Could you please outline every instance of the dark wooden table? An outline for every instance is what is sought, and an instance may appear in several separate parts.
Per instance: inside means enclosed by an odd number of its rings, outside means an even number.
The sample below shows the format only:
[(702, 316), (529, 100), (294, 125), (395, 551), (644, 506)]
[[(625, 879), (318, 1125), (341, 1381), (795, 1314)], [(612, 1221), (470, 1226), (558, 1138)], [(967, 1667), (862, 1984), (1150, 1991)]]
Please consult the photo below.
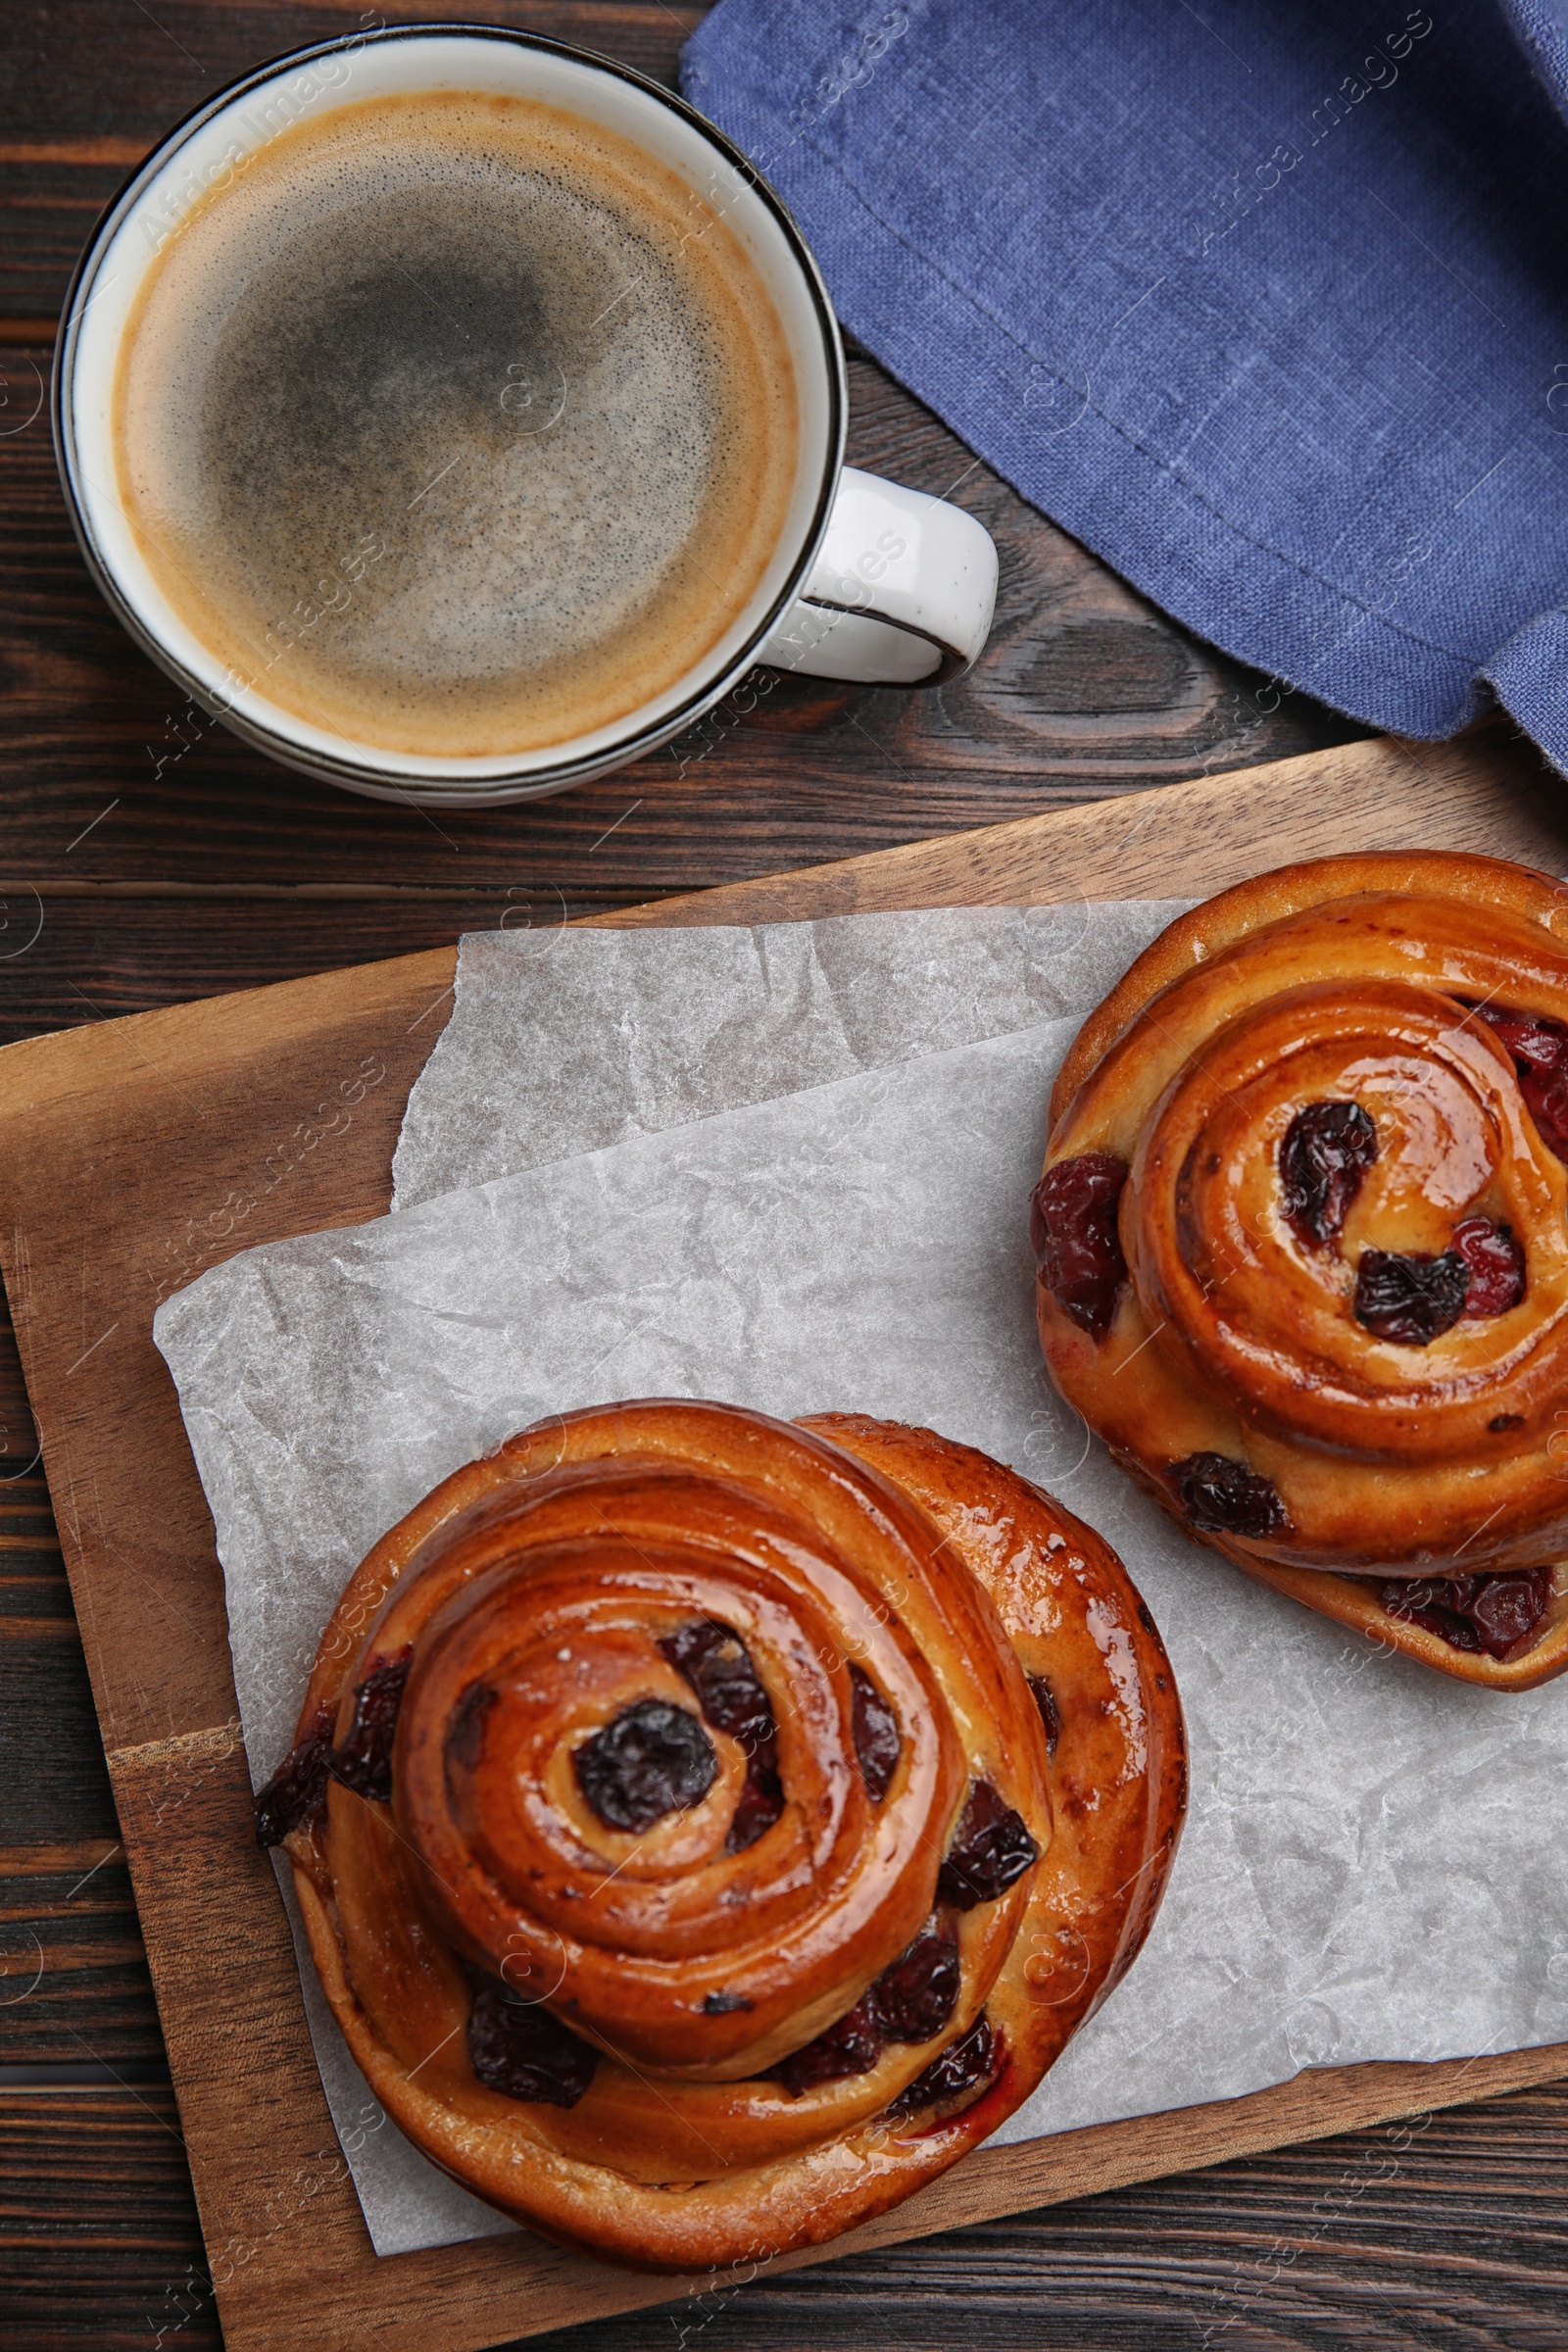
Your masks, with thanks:
[[(851, 459), (970, 508), (999, 541), (1003, 589), (991, 647), (968, 679), (929, 696), (795, 681), (614, 777), (530, 808), (430, 818), (351, 799), (272, 767), (190, 708), (124, 639), (91, 588), (67, 525), (40, 394), (68, 272), (104, 201), (172, 120), (260, 59), (359, 25), (359, 1), (9, 0), (0, 80), (0, 1040), (437, 944), (523, 913), (540, 922), (1286, 756), (1362, 731), (1194, 642), (1016, 497), (865, 355), (852, 354)], [(564, 2351), (951, 2344), (1156, 2347), (1559, 2347), (1568, 2341), (1568, 2086), (1558, 2086), (1054, 2209), (548, 2338)], [(220, 2341), (84, 1666), (10, 1334), (0, 1375), (0, 2334), (14, 2352)], [(522, 24), (611, 51), (665, 81), (702, 9), (649, 0), (578, 0), (516, 8), (470, 0), (466, 18)]]

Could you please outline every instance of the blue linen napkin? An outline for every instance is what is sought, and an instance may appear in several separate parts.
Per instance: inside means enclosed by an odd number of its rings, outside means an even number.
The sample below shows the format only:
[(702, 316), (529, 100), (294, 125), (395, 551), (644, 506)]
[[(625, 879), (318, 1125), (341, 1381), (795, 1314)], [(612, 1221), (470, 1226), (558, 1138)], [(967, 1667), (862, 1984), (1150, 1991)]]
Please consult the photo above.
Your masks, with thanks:
[(1560, 770), (1568, 767), (1568, 48), (1563, 0), (1382, 0), (1371, 8), (1290, 0), (721, 0), (684, 50), (682, 89), (762, 168), (802, 221), (847, 328), (1017, 489), (1194, 631), (1374, 726), (1438, 739), (1500, 700)]

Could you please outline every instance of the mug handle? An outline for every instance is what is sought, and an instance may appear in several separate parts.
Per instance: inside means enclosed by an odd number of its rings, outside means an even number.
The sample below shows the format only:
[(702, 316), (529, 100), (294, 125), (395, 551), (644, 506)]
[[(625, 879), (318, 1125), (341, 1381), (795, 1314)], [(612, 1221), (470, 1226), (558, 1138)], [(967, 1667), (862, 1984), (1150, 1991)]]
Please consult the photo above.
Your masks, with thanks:
[(997, 549), (987, 530), (965, 512), (936, 497), (903, 488), (853, 467), (844, 467), (822, 547), (801, 594), (763, 642), (755, 659), (784, 671), (863, 683), (927, 687), (940, 685), (967, 670), (985, 645), (994, 611), (998, 576)]

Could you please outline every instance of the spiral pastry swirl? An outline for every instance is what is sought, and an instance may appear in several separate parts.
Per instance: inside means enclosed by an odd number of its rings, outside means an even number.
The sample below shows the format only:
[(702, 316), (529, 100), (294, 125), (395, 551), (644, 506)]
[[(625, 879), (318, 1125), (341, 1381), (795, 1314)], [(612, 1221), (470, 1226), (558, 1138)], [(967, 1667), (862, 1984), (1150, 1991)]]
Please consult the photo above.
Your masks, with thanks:
[(1054, 1088), (1046, 1168), (1032, 1202), (1041, 1341), (1061, 1394), (1188, 1531), (1264, 1580), (1451, 1673), (1505, 1688), (1527, 1688), (1568, 1665), (1568, 892), (1547, 877), (1484, 858), (1431, 854), (1335, 858), (1287, 868), (1221, 895), (1169, 927), (1084, 1026)]
[(323, 1639), (290, 1759), (257, 1800), (262, 1841), (286, 1841), (322, 1986), (375, 2093), (418, 2147), (479, 2194), (555, 2236), (650, 2267), (700, 2268), (818, 2241), (908, 2195), (1011, 2113), (1138, 1948), (1168, 1870), (1186, 1790), (1179, 1706), (1158, 1638), (1112, 1553), (1011, 1472), (928, 1434), (844, 1417), (796, 1427), (710, 1404), (654, 1402), (575, 1414), (525, 1432), (446, 1482), (379, 1544), (352, 1579)]

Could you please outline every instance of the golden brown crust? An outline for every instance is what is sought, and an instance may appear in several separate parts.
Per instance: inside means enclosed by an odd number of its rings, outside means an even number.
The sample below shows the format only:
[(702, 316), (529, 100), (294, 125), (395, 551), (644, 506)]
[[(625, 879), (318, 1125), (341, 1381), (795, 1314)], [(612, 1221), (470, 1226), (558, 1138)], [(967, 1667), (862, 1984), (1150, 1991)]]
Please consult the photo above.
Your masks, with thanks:
[(1496, 907), (1543, 925), (1560, 942), (1568, 942), (1568, 888), (1546, 873), (1507, 861), (1460, 852), (1357, 853), (1291, 864), (1252, 878), (1211, 898), (1166, 927), (1084, 1022), (1054, 1085), (1049, 1113), (1053, 1129), (1091, 1071), (1153, 997), (1203, 961), (1248, 934), (1328, 900), (1380, 891)]
[(1455, 1649), (1439, 1635), (1410, 1620), (1392, 1616), (1382, 1603), (1377, 1583), (1348, 1575), (1284, 1567), (1269, 1561), (1240, 1556), (1221, 1541), (1216, 1544), (1253, 1579), (1362, 1635), (1373, 1647), (1403, 1652), (1444, 1673), (1497, 1691), (1521, 1691), (1538, 1688), (1568, 1669), (1568, 1578), (1558, 1566), (1556, 1595), (1543, 1629), (1524, 1652), (1506, 1659)]
[[(1512, 1052), (1484, 1015), (1491, 1008), (1568, 1025), (1568, 891), (1548, 876), (1488, 858), (1426, 853), (1334, 858), (1284, 868), (1220, 895), (1169, 926), (1084, 1025), (1054, 1089), (1047, 1166), (1100, 1152), (1129, 1167), (1116, 1217), (1128, 1277), (1107, 1330), (1085, 1328), (1041, 1280), (1036, 1293), (1042, 1344), (1057, 1386), (1113, 1453), (1187, 1529), (1266, 1583), (1446, 1672), (1494, 1689), (1526, 1689), (1568, 1667), (1568, 1604), (1561, 1592), (1533, 1639), (1503, 1659), (1461, 1649), (1381, 1606), (1377, 1586), (1389, 1578), (1464, 1577), (1548, 1566), (1568, 1556), (1568, 1171), (1527, 1108)], [(1375, 1336), (1356, 1315), (1357, 1269), (1363, 1249), (1430, 1259), (1449, 1250), (1457, 1224), (1477, 1215), (1508, 1229), (1525, 1252), (1524, 1296), (1503, 1311), (1464, 1315), (1424, 1344)], [(1292, 1122), (1308, 1103), (1354, 1102), (1373, 1120), (1378, 1150), (1333, 1235), (1312, 1237), (1285, 1213), (1279, 1157)], [(1243, 1467), (1279, 1497), (1275, 1525), (1191, 1525), (1179, 1467), (1206, 1454)]]
[(1025, 1674), (1049, 1688), (1062, 1726), (1050, 1770), (1054, 1822), (1054, 1843), (1036, 1875), (1028, 1925), (1035, 1954), (1007, 1984), (1004, 2011), (994, 1992), (987, 2007), (1049, 2066), (1074, 2029), (1119, 1981), (1143, 1941), (1158, 1905), (1184, 1818), (1188, 1784), (1185, 1731), (1173, 1671), (1151, 1614), (1111, 1545), (1051, 1496), (985, 1455), (925, 1431), (846, 1414), (804, 1422), (854, 1453), (917, 1501), (966, 1567), (986, 1585)]
[[(927, 1433), (836, 1418), (796, 1428), (713, 1406), (655, 1403), (567, 1416), (458, 1473), (386, 1537), (352, 1579), (324, 1639), (300, 1720), (303, 1739), (327, 1708), (343, 1742), (366, 1675), (412, 1646), (389, 1806), (331, 1784), (325, 1816), (289, 1838), (302, 1908), (323, 1988), (372, 2089), (416, 2146), (469, 2188), (548, 2234), (651, 2268), (709, 2268), (822, 2241), (912, 2193), (1012, 2113), (1143, 1940), (1170, 1864), (1186, 1788), (1180, 1711), (1164, 1651), (1113, 1553), (1022, 1480)], [(684, 1697), (648, 1631), (709, 1616), (741, 1629), (777, 1720), (786, 1811), (753, 1846), (731, 1855), (724, 1841), (745, 1766), (716, 1730), (720, 1771), (708, 1796), (635, 1839), (576, 1809), (558, 1758), (636, 1695)], [(949, 2023), (928, 2044), (888, 2043), (869, 2071), (790, 2094), (761, 2070), (844, 2014), (932, 1913), (938, 1867), (972, 1785), (986, 1780), (1027, 1824), (1044, 1857), (996, 1899), (939, 1914), (957, 1936), (961, 1986)], [(465, 1956), (533, 1991), (603, 2052), (587, 2092), (570, 2109), (512, 2099), (480, 2082), (467, 2058)], [(895, 1704), (902, 1748), (885, 1800), (870, 1803), (849, 1740), (852, 1659)], [(989, 2081), (898, 2118), (889, 2105), (983, 2016), (999, 2038)], [(538, 1735), (520, 1812), (487, 1773)], [(1063, 1727), (1054, 1761), (1028, 1673), (1049, 1673)], [(502, 1693), (479, 1713), (506, 1730), (493, 1757), (471, 1731), (473, 1690)], [(749, 2008), (706, 1999), (741, 1986)]]

